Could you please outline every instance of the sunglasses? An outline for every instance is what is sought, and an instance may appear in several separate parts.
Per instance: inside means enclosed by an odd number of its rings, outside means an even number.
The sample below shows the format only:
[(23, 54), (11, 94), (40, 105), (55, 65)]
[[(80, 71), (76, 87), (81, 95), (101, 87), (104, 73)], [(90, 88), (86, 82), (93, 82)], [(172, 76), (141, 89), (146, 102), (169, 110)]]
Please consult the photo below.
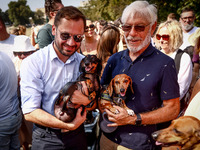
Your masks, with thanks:
[(96, 25), (92, 24), (88, 26), (86, 26), (85, 31), (86, 32), (88, 32), (89, 29), (94, 30), (95, 26)]
[(146, 25), (132, 25), (134, 26), (128, 25), (122, 25), (122, 30), (125, 32), (130, 32), (132, 28), (133, 27), (136, 32), (143, 32), (147, 26), (148, 26), (152, 23), (150, 23)]
[(30, 51), (32, 52), (13, 52), (15, 56), (21, 56), (22, 55), (27, 56), (33, 53), (35, 51)]
[(73, 36), (74, 41), (77, 42), (81, 42), (83, 38), (83, 35), (70, 35), (72, 34), (65, 32), (66, 33), (61, 33), (59, 30), (60, 34), (60, 38), (63, 40), (68, 40), (69, 39)]
[(156, 34), (156, 39), (159, 40), (162, 38), (163, 40), (168, 41), (170, 36), (168, 35), (164, 35)]

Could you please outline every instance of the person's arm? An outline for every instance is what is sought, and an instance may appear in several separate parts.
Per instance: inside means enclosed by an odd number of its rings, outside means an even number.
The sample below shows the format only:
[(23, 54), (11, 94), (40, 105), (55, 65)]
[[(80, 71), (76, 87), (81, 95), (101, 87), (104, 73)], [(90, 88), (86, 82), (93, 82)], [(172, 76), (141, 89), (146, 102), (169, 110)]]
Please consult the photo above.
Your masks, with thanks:
[(190, 57), (187, 53), (184, 53), (181, 58), (180, 69), (179, 68), (178, 78), (178, 82), (180, 89), (180, 99), (182, 99), (188, 90), (190, 86), (192, 79), (192, 63)]
[(54, 116), (48, 113), (41, 109), (36, 109), (33, 111), (24, 115), (25, 119), (26, 120), (43, 126), (47, 127), (63, 129), (70, 130), (75, 130), (77, 128), (85, 121), (86, 117), (86, 110), (82, 115), (82, 107), (80, 107), (77, 112), (76, 117), (72, 122), (68, 123), (66, 123), (58, 119)]
[[(163, 107), (157, 109), (149, 112), (144, 113), (140, 113), (142, 120), (142, 125), (145, 125), (156, 124), (169, 121), (174, 119), (177, 118), (178, 115), (180, 110), (180, 103), (179, 98), (174, 98), (176, 99), (164, 100), (163, 103)], [(119, 111), (121, 113), (117, 114), (114, 114), (108, 110), (106, 110), (106, 111), (108, 115), (108, 119), (113, 122), (114, 122), (113, 124), (109, 124), (109, 126), (118, 126), (132, 124), (130, 125), (135, 125), (136, 117), (136, 115), (132, 116), (128, 115), (127, 111), (124, 109), (120, 107), (116, 106), (113, 107), (116, 107)]]

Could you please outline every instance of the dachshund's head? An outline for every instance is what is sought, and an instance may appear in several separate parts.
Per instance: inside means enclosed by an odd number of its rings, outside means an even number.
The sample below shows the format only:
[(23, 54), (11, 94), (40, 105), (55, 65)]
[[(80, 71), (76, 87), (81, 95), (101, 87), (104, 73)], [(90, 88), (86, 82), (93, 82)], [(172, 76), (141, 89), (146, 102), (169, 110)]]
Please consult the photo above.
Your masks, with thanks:
[(125, 74), (119, 74), (115, 76), (111, 81), (108, 87), (109, 95), (112, 96), (113, 92), (114, 89), (114, 93), (123, 97), (125, 96), (128, 88), (130, 86), (131, 91), (133, 92), (132, 84), (132, 80), (131, 77)]
[(95, 73), (100, 74), (102, 68), (101, 63), (101, 62), (97, 57), (96, 55), (86, 55), (82, 60), (80, 64), (80, 69), (79, 67), (80, 72), (87, 73)]
[(197, 118), (190, 116), (182, 116), (177, 119), (173, 120), (171, 125), (167, 128), (152, 133), (152, 137), (157, 141), (156, 143), (157, 145), (168, 146), (176, 145), (177, 146), (181, 146), (183, 150), (189, 150), (193, 149), (197, 150), (193, 147), (199, 146), (200, 149), (200, 122)]

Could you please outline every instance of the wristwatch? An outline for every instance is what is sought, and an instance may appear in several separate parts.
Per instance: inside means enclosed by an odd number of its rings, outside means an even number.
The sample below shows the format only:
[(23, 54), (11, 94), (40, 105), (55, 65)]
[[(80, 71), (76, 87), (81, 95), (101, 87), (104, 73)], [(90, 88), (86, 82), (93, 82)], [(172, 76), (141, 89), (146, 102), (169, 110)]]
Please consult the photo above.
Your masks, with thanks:
[(142, 120), (140, 114), (136, 114), (137, 118), (135, 122), (135, 124), (136, 126), (140, 126), (142, 124)]

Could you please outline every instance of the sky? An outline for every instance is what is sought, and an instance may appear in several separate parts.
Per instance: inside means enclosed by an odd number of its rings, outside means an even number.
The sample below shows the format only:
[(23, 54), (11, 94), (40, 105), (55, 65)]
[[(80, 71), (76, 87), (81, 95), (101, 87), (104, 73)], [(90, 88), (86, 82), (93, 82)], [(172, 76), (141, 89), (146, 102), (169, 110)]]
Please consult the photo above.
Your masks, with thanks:
[[(36, 8), (44, 8), (44, 1), (46, 0), (27, 0), (27, 5), (29, 5), (29, 6), (32, 11), (36, 11)], [(80, 2), (84, 0), (62, 0), (62, 2), (64, 6), (71, 5), (77, 7), (81, 6), (80, 5)], [(8, 4), (11, 2), (9, 1), (19, 1), (17, 0), (0, 0), (0, 7), (4, 13), (8, 8)]]

